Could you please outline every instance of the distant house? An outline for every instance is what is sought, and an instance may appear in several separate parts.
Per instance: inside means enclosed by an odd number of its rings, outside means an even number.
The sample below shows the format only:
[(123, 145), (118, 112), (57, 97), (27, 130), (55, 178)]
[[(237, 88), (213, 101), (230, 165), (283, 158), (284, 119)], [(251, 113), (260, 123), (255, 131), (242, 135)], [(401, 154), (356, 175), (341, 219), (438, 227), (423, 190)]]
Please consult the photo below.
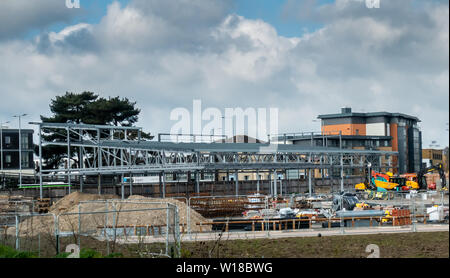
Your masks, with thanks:
[[(311, 135), (301, 135), (288, 138), (281, 136), (275, 140), (284, 141), (289, 144), (308, 146), (313, 146), (340, 147), (350, 149), (394, 151), (398, 152), (398, 156), (393, 158), (393, 162), (398, 165), (398, 173), (417, 172), (421, 169), (422, 163), (422, 135), (417, 123), (421, 121), (414, 116), (398, 113), (381, 112), (365, 113), (358, 113), (352, 112), (351, 108), (342, 108), (341, 113), (335, 114), (326, 114), (317, 116), (321, 121), (321, 134)], [(347, 174), (351, 174), (352, 169), (347, 169)], [(323, 139), (326, 134), (327, 140)]]
[(246, 135), (237, 135), (230, 138), (223, 139), (215, 141), (217, 143), (258, 143), (262, 144), (267, 143), (263, 141)]
[[(1, 153), (2, 159), (0, 165), (2, 170), (19, 170), (19, 129), (2, 129), (2, 140)], [(31, 129), (21, 129), (21, 139), (22, 163), (22, 169), (34, 169), (33, 150), (33, 135), (34, 131)]]

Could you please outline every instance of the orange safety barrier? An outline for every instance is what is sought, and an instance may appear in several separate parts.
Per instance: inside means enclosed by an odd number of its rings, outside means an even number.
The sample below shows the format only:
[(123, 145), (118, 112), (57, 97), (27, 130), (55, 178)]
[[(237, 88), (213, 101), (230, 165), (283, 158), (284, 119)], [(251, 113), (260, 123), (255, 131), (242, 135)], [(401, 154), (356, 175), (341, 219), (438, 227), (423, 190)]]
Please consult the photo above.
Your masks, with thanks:
[(410, 210), (408, 209), (394, 209), (393, 211), (392, 209), (393, 225), (394, 226), (398, 226), (409, 225), (412, 223), (410, 215)]

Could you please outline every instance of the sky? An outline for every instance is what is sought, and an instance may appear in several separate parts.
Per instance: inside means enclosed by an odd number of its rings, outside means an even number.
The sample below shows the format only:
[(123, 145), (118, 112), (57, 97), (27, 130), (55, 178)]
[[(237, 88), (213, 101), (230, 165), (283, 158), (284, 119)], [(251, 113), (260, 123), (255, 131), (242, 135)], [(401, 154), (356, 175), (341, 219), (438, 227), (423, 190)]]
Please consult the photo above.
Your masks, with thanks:
[(17, 128), (18, 122), (14, 115), (25, 113), (22, 128), (34, 128), (26, 122), (39, 121), (39, 115), (50, 116), (49, 104), (51, 99), (66, 92), (92, 91), (103, 97), (128, 97), (142, 111), (137, 124), (153, 134), (169, 132), (175, 122), (169, 118), (172, 110), (181, 107), (192, 111), (193, 99), (201, 100), (203, 109), (214, 107), (222, 111), (226, 108), (278, 108), (278, 132), (320, 131), (320, 123), (314, 120), (321, 114), (339, 113), (342, 106), (352, 107), (354, 112), (397, 112), (419, 117), (424, 149), (431, 145), (448, 146), (449, 98), (449, 1), (381, 0), (379, 8), (368, 8), (365, 0), (235, 0), (123, 0), (119, 1), (97, 0), (80, 0), (80, 8), (67, 8), (64, 0), (0, 0), (0, 122), (10, 121), (9, 128)]

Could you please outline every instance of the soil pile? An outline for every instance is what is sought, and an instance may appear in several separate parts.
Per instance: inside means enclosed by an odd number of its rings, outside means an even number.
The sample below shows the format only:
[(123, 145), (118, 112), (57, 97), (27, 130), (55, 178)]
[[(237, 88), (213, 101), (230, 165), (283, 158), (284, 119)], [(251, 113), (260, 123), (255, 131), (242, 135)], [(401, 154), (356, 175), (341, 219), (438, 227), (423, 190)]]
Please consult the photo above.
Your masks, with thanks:
[[(167, 210), (165, 209), (168, 203), (178, 206), (179, 224), (184, 226), (187, 231), (187, 213), (190, 212), (190, 221), (191, 231), (195, 232), (200, 230), (199, 226), (195, 223), (209, 221), (193, 210), (188, 208), (186, 204), (174, 199), (168, 199), (148, 198), (138, 195), (130, 196), (127, 200), (123, 201), (119, 200), (116, 195), (105, 195), (87, 194), (76, 192), (66, 196), (53, 205), (49, 212), (59, 216), (59, 232), (73, 232), (78, 233), (80, 221), (82, 233), (89, 233), (97, 231), (103, 227), (138, 226), (165, 226), (167, 221)], [(19, 227), (20, 235), (25, 236), (34, 236), (41, 233), (53, 234), (55, 227), (53, 215), (39, 215), (22, 220)], [(82, 214), (79, 219), (79, 208), (78, 204), (82, 201), (98, 201), (100, 202), (82, 203), (80, 207), (81, 212), (89, 212), (89, 214)], [(169, 212), (169, 223), (174, 223), (173, 215)], [(15, 234), (15, 228), (9, 228), (7, 234)], [(202, 231), (208, 231), (211, 227), (202, 227)], [(129, 212), (126, 210), (143, 210)], [(113, 213), (114, 209), (119, 212)], [(108, 213), (102, 213), (106, 211), (111, 211)]]
[[(188, 212), (189, 212), (191, 231), (196, 232), (200, 230), (199, 226), (195, 224), (197, 223), (204, 222), (208, 222), (208, 219), (204, 217), (200, 214), (194, 210), (189, 208), (184, 202), (179, 201), (175, 199), (165, 198), (166, 199), (158, 198), (150, 198), (138, 195), (131, 195), (126, 201), (141, 202), (158, 202), (169, 203), (177, 206), (178, 210), (179, 220), (180, 225), (187, 227)], [(140, 204), (122, 204), (123, 208), (127, 206), (127, 209), (133, 209), (133, 207)], [(209, 227), (202, 227), (202, 231), (206, 231), (210, 230)], [(158, 206), (161, 207), (165, 207), (165, 203)], [(167, 212), (164, 209), (164, 218)], [(130, 208), (128, 208), (128, 205), (131, 205)]]
[(51, 206), (49, 210), (50, 213), (59, 214), (69, 211), (73, 210), (74, 208), (78, 209), (78, 204), (83, 201), (105, 200), (110, 199), (119, 199), (119, 197), (115, 195), (111, 195), (107, 194), (105, 195), (91, 194), (77, 192), (73, 192), (58, 201)]

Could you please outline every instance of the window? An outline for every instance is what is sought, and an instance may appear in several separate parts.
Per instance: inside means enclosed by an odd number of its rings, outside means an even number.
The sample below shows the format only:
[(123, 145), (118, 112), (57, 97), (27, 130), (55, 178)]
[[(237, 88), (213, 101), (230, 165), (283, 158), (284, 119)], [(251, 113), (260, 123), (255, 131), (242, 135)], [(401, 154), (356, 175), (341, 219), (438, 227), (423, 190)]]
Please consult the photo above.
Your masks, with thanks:
[(356, 129), (356, 135), (359, 135), (359, 129)]
[(29, 165), (29, 157), (27, 153), (22, 153), (22, 158), (21, 156), (22, 162), (22, 167), (28, 167)]
[(224, 175), (222, 178), (222, 181), (225, 181), (226, 177)]
[(249, 176), (247, 175), (244, 176), (244, 177), (247, 182), (249, 180)]
[(6, 163), (11, 163), (11, 155), (6, 155), (5, 160)]
[(23, 149), (27, 149), (28, 147), (28, 136), (24, 135), (26, 136), (22, 136), (21, 139), (22, 143), (21, 148)]
[(5, 139), (5, 144), (11, 144), (11, 137), (10, 136), (6, 136)]

